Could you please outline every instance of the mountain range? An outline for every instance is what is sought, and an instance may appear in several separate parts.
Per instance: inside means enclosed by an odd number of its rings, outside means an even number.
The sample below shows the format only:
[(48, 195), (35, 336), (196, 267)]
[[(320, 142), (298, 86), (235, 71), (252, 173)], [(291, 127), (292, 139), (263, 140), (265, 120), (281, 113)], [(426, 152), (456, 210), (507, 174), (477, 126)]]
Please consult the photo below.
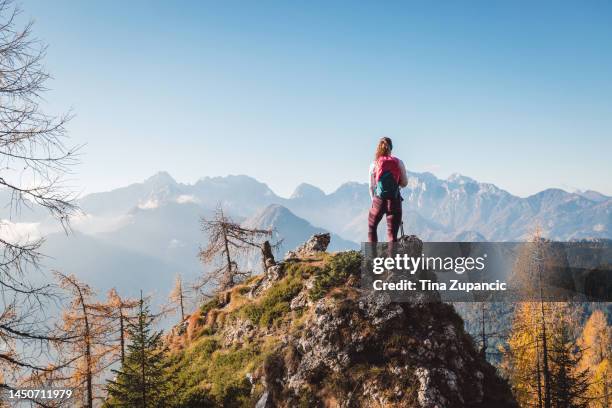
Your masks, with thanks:
[[(196, 255), (205, 238), (200, 231), (199, 218), (210, 216), (218, 204), (235, 220), (249, 227), (276, 229), (275, 238), (282, 240), (279, 255), (303, 242), (312, 234), (327, 231), (332, 233), (331, 250), (358, 248), (367, 236), (367, 214), (371, 203), (367, 184), (348, 182), (329, 194), (310, 184), (300, 184), (289, 198), (279, 197), (267, 185), (247, 176), (205, 177), (192, 184), (178, 183), (167, 172), (160, 172), (144, 181), (110, 191), (86, 195), (78, 201), (83, 213), (72, 220), (73, 234), (66, 236), (48, 216), (41, 211), (24, 209), (16, 216), (7, 207), (0, 209), (0, 218), (4, 219), (3, 233), (27, 239), (45, 235), (48, 239), (42, 251), (49, 255), (45, 265), (77, 274), (102, 291), (114, 286), (138, 289), (167, 291), (178, 272), (188, 279), (193, 279), (203, 272)], [(544, 236), (557, 240), (592, 238), (612, 238), (612, 198), (593, 191), (571, 193), (558, 189), (548, 189), (525, 198), (517, 197), (491, 184), (478, 182), (468, 177), (456, 174), (446, 179), (440, 179), (429, 173), (408, 173), (409, 185), (402, 190), (405, 231), (429, 241), (469, 240), (516, 241), (527, 239), (537, 225)], [(6, 191), (0, 191), (0, 198), (7, 202)]]

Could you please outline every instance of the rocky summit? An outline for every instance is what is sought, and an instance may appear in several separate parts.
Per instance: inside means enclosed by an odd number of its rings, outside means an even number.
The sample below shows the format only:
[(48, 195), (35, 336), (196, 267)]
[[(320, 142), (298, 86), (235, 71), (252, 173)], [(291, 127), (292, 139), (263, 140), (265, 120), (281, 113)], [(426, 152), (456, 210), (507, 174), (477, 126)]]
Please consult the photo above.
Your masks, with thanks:
[(516, 407), (508, 385), (476, 350), (471, 338), (464, 330), (462, 320), (451, 305), (438, 302), (394, 303), (384, 296), (366, 293), (359, 289), (361, 254), (355, 251), (326, 253), (329, 235), (313, 237), (284, 261), (269, 266), (265, 274), (253, 277), (228, 291), (220, 293), (173, 330), (169, 337), (181, 407), (419, 407), (424, 408), (465, 407)]

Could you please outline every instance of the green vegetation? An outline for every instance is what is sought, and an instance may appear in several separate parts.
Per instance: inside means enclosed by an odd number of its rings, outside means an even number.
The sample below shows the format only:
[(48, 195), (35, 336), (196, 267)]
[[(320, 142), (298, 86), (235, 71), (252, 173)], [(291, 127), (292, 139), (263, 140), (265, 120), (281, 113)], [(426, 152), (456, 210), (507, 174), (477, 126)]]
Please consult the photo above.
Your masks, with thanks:
[(165, 406), (173, 394), (170, 390), (172, 382), (167, 355), (167, 349), (163, 344), (162, 331), (152, 332), (152, 318), (148, 308), (141, 299), (139, 313), (136, 321), (128, 324), (128, 333), (131, 340), (128, 346), (128, 352), (124, 362), (119, 370), (112, 370), (116, 375), (115, 379), (108, 381), (108, 398), (104, 405), (106, 407), (160, 407)]
[(227, 399), (227, 394), (243, 391), (247, 395), (250, 391), (250, 385), (246, 377), (249, 367), (253, 367), (257, 363), (261, 362), (261, 351), (258, 346), (252, 344), (245, 347), (233, 350), (224, 350), (213, 354), (209, 369), (209, 380), (212, 384), (211, 391), (212, 395), (224, 395)]
[(205, 315), (206, 314), (211, 310), (216, 308), (219, 307), (219, 301), (217, 297), (215, 297), (206, 303), (205, 303), (200, 307), (200, 311), (201, 315)]
[(190, 348), (190, 354), (193, 354), (195, 358), (197, 356), (207, 358), (215, 351), (220, 347), (216, 339), (211, 337), (205, 336), (207, 337), (203, 337)]
[(174, 362), (174, 369), (177, 374), (176, 388), (178, 395), (177, 407), (201, 407), (212, 406), (235, 407), (251, 407), (256, 403), (253, 399), (257, 395), (251, 395), (251, 384), (246, 375), (251, 374), (261, 365), (270, 351), (266, 344), (258, 342), (247, 343), (241, 347), (220, 348), (216, 339), (206, 336), (197, 340), (185, 350), (179, 353)]
[[(172, 358), (173, 370), (176, 374), (175, 391), (178, 399), (173, 406), (182, 408), (197, 407), (253, 407), (262, 393), (262, 386), (259, 382), (253, 391), (248, 376), (260, 375), (267, 359), (274, 355), (281, 337), (271, 335), (256, 337), (241, 344), (226, 347), (222, 345), (223, 326), (214, 330), (206, 325), (181, 349), (174, 352)], [(255, 299), (250, 299), (244, 296), (250, 289), (247, 285), (237, 290), (231, 304), (227, 308), (224, 325), (235, 323), (238, 319), (248, 319), (258, 328), (282, 327), (286, 326), (288, 330), (295, 330), (293, 323), (303, 315), (303, 311), (290, 311), (290, 302), (303, 290), (305, 280), (314, 276), (314, 286), (309, 293), (310, 297), (320, 298), (333, 287), (344, 283), (349, 276), (358, 273), (361, 260), (359, 253), (354, 251), (334, 255), (323, 255), (323, 259), (301, 262), (288, 263), (284, 265), (284, 277), (276, 282)], [(200, 313), (204, 316), (219, 307), (219, 301), (215, 298), (201, 306)], [(303, 390), (304, 394), (299, 396), (301, 406), (310, 406), (315, 399), (307, 390)]]
[(314, 285), (308, 294), (312, 300), (317, 300), (323, 297), (332, 287), (337, 286), (345, 282), (350, 275), (358, 275), (362, 260), (361, 254), (357, 251), (348, 251), (331, 256), (322, 269), (315, 277)]
[[(270, 355), (277, 343), (277, 339), (257, 340), (229, 348), (221, 347), (219, 331), (204, 327), (200, 334), (186, 348), (175, 354), (173, 361), (174, 369), (177, 373), (177, 390), (178, 396), (177, 407), (205, 407), (209, 406), (238, 407), (253, 407), (259, 394), (251, 392), (251, 384), (247, 377), (261, 367), (266, 357)], [(259, 300), (248, 300), (231, 313), (229, 322), (238, 318), (249, 319), (258, 327), (267, 327), (280, 323), (283, 318), (291, 317), (289, 305), (292, 299), (303, 289), (303, 277), (315, 273), (315, 267), (297, 264), (286, 266), (285, 277), (264, 292)], [(200, 313), (204, 315), (218, 307), (219, 303), (215, 297), (200, 308)], [(247, 292), (240, 290), (240, 295)]]
[(290, 302), (301, 290), (303, 286), (303, 276), (304, 270), (293, 266), (287, 268), (285, 277), (266, 291), (261, 299), (256, 302), (247, 304), (238, 310), (238, 315), (249, 320), (260, 327), (268, 327), (276, 323), (290, 312)]

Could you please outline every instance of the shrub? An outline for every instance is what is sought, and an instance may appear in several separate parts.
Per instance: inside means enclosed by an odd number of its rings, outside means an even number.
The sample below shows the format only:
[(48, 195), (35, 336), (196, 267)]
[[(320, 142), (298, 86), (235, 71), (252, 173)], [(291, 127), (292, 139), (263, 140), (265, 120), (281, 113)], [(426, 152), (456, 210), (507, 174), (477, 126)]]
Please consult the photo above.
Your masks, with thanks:
[(204, 391), (195, 387), (190, 388), (190, 389), (183, 391), (183, 395), (178, 398), (177, 405), (183, 408), (190, 408), (213, 407), (214, 403)]
[(214, 334), (215, 332), (214, 328), (210, 327), (205, 327), (200, 331), (199, 336), (210, 336)]
[(268, 289), (265, 293), (262, 299), (257, 302), (246, 305), (239, 310), (242, 317), (250, 319), (253, 323), (263, 327), (268, 327), (290, 311), (289, 305), (291, 301), (302, 289), (302, 283), (301, 272), (295, 268), (287, 272), (287, 276)]
[(208, 376), (207, 380), (211, 382), (211, 395), (223, 406), (240, 406), (240, 401), (246, 398), (250, 395), (251, 385), (245, 375), (249, 368), (260, 363), (263, 358), (261, 351), (256, 346), (248, 346), (237, 350), (219, 351), (213, 354), (208, 371)]
[(201, 306), (200, 309), (201, 315), (205, 315), (206, 314), (211, 310), (219, 307), (219, 302), (217, 297), (215, 297), (209, 301)]
[(212, 353), (219, 348), (219, 344), (215, 339), (211, 338), (203, 338), (197, 342), (193, 348), (193, 353), (200, 355), (208, 356), (212, 354)]
[(290, 307), (288, 302), (283, 301), (272, 306), (264, 310), (259, 321), (260, 326), (264, 327), (268, 327), (278, 320), (280, 318), (290, 312)]
[(255, 343), (248, 343), (242, 347), (222, 348), (215, 338), (201, 338), (194, 343), (182, 354), (174, 358), (172, 371), (176, 373), (175, 380), (170, 386), (175, 394), (176, 403), (167, 403), (168, 408), (205, 407), (251, 407), (255, 405), (254, 397), (251, 393), (251, 384), (246, 377), (246, 373), (251, 372), (262, 364), (268, 353), (266, 349)]
[(349, 251), (339, 253), (330, 258), (320, 272), (315, 277), (314, 283), (309, 295), (312, 300), (317, 300), (323, 297), (327, 293), (330, 288), (344, 283), (351, 274), (355, 275), (359, 274), (362, 258), (360, 252), (356, 251)]
[[(299, 277), (302, 280), (316, 274), (320, 272), (320, 267), (313, 265), (309, 263), (301, 262), (291, 262), (284, 265), (286, 275), (289, 276)], [(323, 261), (331, 257), (331, 256), (327, 254), (323, 254)]]

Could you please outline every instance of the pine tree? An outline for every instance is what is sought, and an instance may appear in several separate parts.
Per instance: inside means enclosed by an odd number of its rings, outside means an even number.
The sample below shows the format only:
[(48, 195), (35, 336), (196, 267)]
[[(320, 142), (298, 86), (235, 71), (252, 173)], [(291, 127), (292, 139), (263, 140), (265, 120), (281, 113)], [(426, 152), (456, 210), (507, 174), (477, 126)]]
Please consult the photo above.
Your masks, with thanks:
[(589, 384), (588, 381), (588, 370), (579, 370), (578, 368), (582, 356), (582, 352), (577, 346), (576, 341), (570, 336), (568, 327), (562, 319), (553, 338), (551, 350), (551, 367), (552, 365), (551, 386), (552, 406), (555, 408), (584, 408), (588, 406), (586, 395)]
[(119, 370), (112, 370), (116, 375), (114, 379), (109, 381), (107, 388), (109, 396), (105, 404), (106, 407), (145, 408), (152, 408), (168, 406), (170, 384), (169, 365), (167, 358), (167, 348), (163, 345), (162, 331), (154, 331), (152, 327), (153, 323), (153, 318), (145, 301), (141, 298), (138, 315), (134, 322), (128, 322), (128, 332), (130, 340), (125, 361)]

